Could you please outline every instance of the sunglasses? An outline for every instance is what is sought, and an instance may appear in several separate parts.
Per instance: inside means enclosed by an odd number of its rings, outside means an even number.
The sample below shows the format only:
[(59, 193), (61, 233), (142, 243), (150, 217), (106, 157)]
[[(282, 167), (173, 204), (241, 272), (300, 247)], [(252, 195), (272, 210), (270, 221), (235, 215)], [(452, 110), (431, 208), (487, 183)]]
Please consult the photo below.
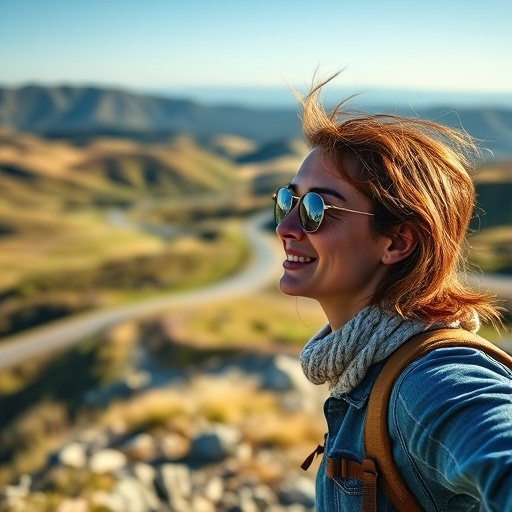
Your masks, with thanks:
[(278, 226), (283, 221), (293, 208), (298, 201), (299, 207), (299, 215), (302, 228), (308, 233), (313, 233), (318, 230), (324, 218), (325, 209), (334, 209), (342, 211), (370, 216), (374, 216), (374, 214), (326, 204), (322, 196), (315, 192), (308, 192), (304, 195), (300, 197), (294, 195), (288, 188), (282, 187), (272, 196), (275, 202), (274, 211), (275, 222)]

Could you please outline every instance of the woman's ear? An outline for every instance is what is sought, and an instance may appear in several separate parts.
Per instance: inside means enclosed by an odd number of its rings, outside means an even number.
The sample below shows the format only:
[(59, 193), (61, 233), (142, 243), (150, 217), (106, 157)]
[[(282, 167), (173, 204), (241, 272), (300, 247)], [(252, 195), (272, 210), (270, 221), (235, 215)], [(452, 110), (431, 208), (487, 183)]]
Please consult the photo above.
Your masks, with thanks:
[(382, 257), (382, 263), (389, 265), (395, 264), (407, 258), (415, 249), (418, 243), (418, 238), (417, 233), (410, 224), (402, 224), (389, 239), (389, 244)]

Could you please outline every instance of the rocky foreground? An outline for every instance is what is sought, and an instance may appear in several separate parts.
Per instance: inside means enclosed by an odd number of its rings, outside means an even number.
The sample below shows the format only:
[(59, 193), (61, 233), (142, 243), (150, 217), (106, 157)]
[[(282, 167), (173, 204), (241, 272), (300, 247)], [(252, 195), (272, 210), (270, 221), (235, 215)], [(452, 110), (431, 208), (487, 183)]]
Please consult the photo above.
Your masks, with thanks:
[[(80, 427), (68, 441), (50, 456), (46, 467), (36, 474), (22, 476), (19, 481), (1, 489), (0, 511), (113, 512), (279, 512), (283, 511), (304, 512), (314, 510), (314, 467), (306, 474), (298, 466), (322, 438), (323, 428), (322, 407), (325, 391), (313, 386), (305, 380), (295, 357), (282, 355), (246, 356), (229, 362), (210, 362), (208, 366), (174, 376), (166, 382), (154, 375), (130, 375), (116, 387), (90, 393), (86, 399), (104, 411), (96, 423)], [(124, 387), (123, 400), (119, 399), (121, 383)]]

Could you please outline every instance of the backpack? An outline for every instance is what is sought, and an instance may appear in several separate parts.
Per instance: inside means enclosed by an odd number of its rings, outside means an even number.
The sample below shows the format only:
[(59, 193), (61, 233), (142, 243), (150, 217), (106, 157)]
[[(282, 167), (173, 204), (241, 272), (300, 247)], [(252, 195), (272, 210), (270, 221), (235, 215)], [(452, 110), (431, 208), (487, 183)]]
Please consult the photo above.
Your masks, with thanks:
[[(390, 398), (395, 381), (409, 365), (432, 350), (445, 347), (470, 347), (480, 350), (512, 370), (512, 356), (485, 339), (462, 329), (452, 329), (448, 328), (431, 331), (414, 336), (395, 351), (386, 361), (377, 378), (370, 393), (364, 428), (364, 446), (366, 457), (361, 463), (347, 459), (326, 459), (326, 475), (333, 478), (354, 478), (363, 481), (363, 512), (375, 512), (377, 508), (377, 481), (397, 512), (419, 512), (423, 510), (410, 492), (400, 474), (392, 454), (391, 440), (388, 433), (388, 411)], [(324, 447), (319, 445), (300, 467), (306, 471), (316, 456), (324, 452)]]

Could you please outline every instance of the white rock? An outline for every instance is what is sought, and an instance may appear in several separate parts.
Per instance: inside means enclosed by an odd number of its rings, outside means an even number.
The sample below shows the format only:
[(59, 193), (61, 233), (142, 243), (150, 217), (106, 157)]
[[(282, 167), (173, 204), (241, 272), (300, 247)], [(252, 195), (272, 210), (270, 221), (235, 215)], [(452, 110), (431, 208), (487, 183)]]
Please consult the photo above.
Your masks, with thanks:
[(255, 502), (250, 498), (242, 497), (244, 498), (240, 498), (240, 503), (239, 507), (241, 511), (242, 512), (259, 512), (259, 509)]
[(189, 467), (184, 464), (165, 464), (161, 466), (156, 478), (155, 483), (163, 496), (170, 502), (177, 503), (175, 502), (185, 500), (190, 497), (192, 490), (191, 476)]
[(151, 490), (147, 488), (140, 482), (136, 478), (131, 477), (121, 479), (114, 488), (113, 493), (122, 497), (125, 503), (125, 509), (121, 512), (145, 512), (157, 510), (159, 506), (159, 501), (155, 493)]
[(251, 459), (253, 455), (253, 450), (252, 446), (248, 443), (242, 443), (237, 447), (236, 454), (236, 458), (240, 461), (247, 461)]
[(86, 447), (81, 443), (75, 442), (77, 443), (71, 443), (63, 447), (60, 451), (58, 455), (58, 459), (61, 464), (71, 467), (76, 468), (83, 468), (87, 465)]
[(223, 479), (217, 476), (213, 476), (215, 477), (210, 478), (204, 487), (203, 492), (205, 497), (212, 502), (217, 503), (221, 500), (224, 492), (224, 484)]
[(142, 462), (138, 462), (132, 465), (132, 470), (133, 476), (141, 482), (148, 488), (153, 487), (156, 474), (156, 469), (152, 466), (148, 464)]
[(92, 472), (99, 473), (114, 473), (124, 468), (127, 463), (127, 458), (124, 454), (117, 450), (111, 449), (104, 449), (93, 454), (89, 461), (89, 467)]
[(190, 510), (194, 512), (215, 512), (216, 510), (215, 506), (212, 502), (205, 498), (201, 496), (195, 496), (192, 500)]

